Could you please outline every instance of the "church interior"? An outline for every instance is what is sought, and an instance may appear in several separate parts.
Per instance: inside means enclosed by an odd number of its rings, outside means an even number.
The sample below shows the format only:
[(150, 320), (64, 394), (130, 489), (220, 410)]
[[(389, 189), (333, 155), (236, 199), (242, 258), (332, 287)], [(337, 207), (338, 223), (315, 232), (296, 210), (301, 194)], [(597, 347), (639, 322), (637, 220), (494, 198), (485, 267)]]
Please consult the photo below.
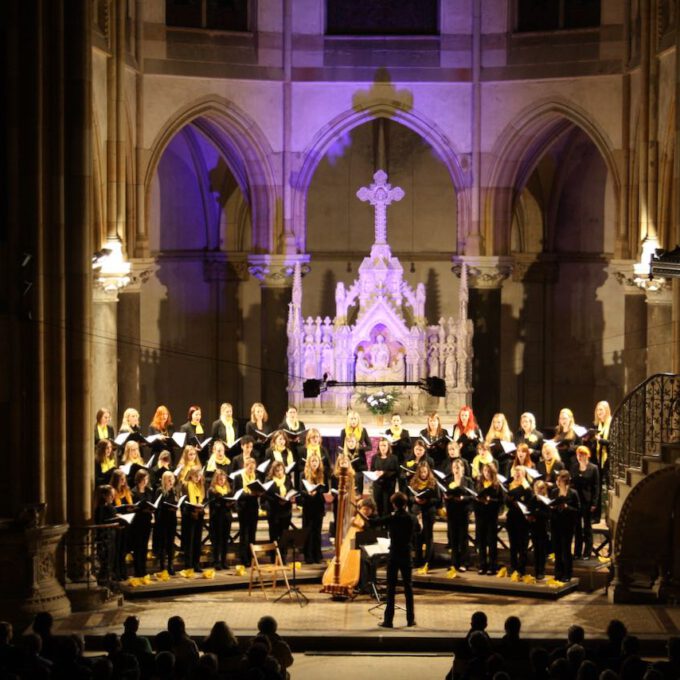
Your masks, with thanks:
[[(25, 627), (39, 611), (50, 611), (65, 631), (103, 637), (134, 611), (158, 631), (171, 605), (185, 616), (190, 632), (206, 634), (218, 605), (237, 632), (253, 633), (258, 616), (273, 612), (297, 651), (326, 649), (332, 637), (337, 650), (447, 650), (447, 639), (465, 634), (470, 614), (481, 607), (495, 616), (490, 629), (502, 633), (502, 618), (519, 610), (527, 634), (557, 639), (575, 621), (602, 638), (608, 620), (619, 617), (655, 651), (666, 637), (680, 634), (680, 286), (674, 278), (672, 253), (680, 240), (680, 8), (675, 0), (12, 0), (0, 6), (3, 51), (0, 255), (0, 403), (8, 419), (7, 464), (0, 485), (0, 618)], [(318, 593), (319, 570), (301, 579), (310, 607), (251, 596), (220, 573), (207, 590), (178, 588), (143, 597), (143, 588), (103, 589), (91, 571), (96, 500), (93, 430), (99, 410), (107, 410), (117, 431), (126, 409), (137, 410), (144, 435), (159, 404), (168, 407), (178, 429), (191, 405), (198, 405), (209, 424), (229, 402), (242, 433), (254, 403), (264, 404), (274, 427), (294, 405), (303, 421), (318, 427), (333, 458), (347, 410), (357, 409), (374, 438), (383, 426), (351, 383), (376, 381), (404, 387), (398, 404), (404, 424), (414, 436), (434, 411), (451, 434), (462, 406), (470, 406), (483, 433), (501, 412), (514, 433), (527, 411), (548, 440), (566, 408), (584, 428), (593, 428), (596, 403), (611, 404), (611, 443), (599, 534), (608, 545), (580, 573), (580, 587), (554, 599), (493, 589), (451, 589), (452, 579), (422, 579), (416, 595), (419, 628), (379, 639), (367, 602), (334, 603)], [(380, 315), (367, 322), (367, 270), (381, 261), (398, 270), (397, 288), (380, 296)], [(345, 381), (346, 389), (308, 397), (301, 388), (304, 379)], [(428, 394), (417, 385), (428, 376), (446, 381), (447, 397)], [(393, 197), (381, 203), (373, 189), (384, 174)], [(666, 256), (670, 274), (654, 274), (652, 261)], [(446, 526), (439, 521), (434, 540), (445, 552)]]

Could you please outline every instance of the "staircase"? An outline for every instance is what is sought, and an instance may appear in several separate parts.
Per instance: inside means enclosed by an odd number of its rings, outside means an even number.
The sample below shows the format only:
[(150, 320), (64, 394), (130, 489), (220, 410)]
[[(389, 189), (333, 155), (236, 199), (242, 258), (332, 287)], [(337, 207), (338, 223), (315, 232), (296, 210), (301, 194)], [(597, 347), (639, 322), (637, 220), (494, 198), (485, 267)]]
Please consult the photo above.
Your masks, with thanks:
[(617, 602), (657, 602), (677, 599), (680, 589), (680, 546), (677, 528), (680, 511), (680, 466), (676, 461), (680, 462), (680, 374), (656, 374), (648, 378), (627, 396), (613, 414), (609, 438), (609, 505), (608, 522), (612, 538), (614, 566), (614, 579), (609, 597)]

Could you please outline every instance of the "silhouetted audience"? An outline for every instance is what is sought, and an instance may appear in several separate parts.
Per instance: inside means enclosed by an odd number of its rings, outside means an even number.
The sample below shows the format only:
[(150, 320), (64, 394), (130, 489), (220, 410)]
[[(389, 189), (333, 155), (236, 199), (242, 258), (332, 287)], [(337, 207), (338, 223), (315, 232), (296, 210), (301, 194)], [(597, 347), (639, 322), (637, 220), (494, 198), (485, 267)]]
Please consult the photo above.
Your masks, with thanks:
[(287, 670), (294, 662), (292, 653), (288, 644), (277, 634), (278, 624), (275, 618), (271, 616), (262, 616), (258, 622), (258, 630), (260, 635), (264, 636), (268, 639), (271, 646), (271, 654), (278, 662), (286, 680), (290, 679), (290, 675)]

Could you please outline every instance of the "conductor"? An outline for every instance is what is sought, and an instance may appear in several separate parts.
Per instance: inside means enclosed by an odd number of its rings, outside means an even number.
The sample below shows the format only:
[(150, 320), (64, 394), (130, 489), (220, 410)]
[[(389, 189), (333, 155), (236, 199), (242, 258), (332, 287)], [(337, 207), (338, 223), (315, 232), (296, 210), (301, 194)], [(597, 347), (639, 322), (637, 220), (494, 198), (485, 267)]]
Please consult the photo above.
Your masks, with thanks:
[(369, 519), (371, 525), (385, 526), (388, 530), (390, 541), (389, 554), (387, 568), (387, 599), (384, 620), (377, 624), (384, 628), (392, 628), (395, 608), (395, 597), (398, 575), (401, 572), (406, 603), (407, 626), (411, 627), (416, 625), (414, 613), (414, 603), (412, 583), (412, 562), (411, 551), (414, 537), (416, 533), (416, 518), (409, 513), (407, 508), (408, 500), (405, 494), (401, 492), (396, 492), (389, 498), (394, 510), (393, 514), (383, 517)]

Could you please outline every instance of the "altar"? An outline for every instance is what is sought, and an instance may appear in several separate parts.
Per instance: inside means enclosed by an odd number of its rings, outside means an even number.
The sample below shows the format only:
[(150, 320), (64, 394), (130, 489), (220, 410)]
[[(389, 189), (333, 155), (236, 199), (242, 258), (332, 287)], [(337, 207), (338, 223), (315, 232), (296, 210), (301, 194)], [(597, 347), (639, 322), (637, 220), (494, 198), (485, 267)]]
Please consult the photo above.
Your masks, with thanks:
[[(370, 203), (375, 208), (374, 227), (375, 237), (371, 250), (358, 269), (358, 278), (348, 288), (340, 281), (335, 290), (335, 317), (302, 318), (302, 277), (300, 267), (296, 265), (287, 325), (288, 349), (288, 402), (297, 406), (304, 421), (343, 422), (348, 410), (354, 409), (367, 414), (365, 396), (369, 393), (388, 392), (396, 397), (392, 410), (420, 422), (425, 413), (436, 411), (449, 419), (471, 400), (472, 348), (473, 327), (468, 315), (467, 267), (462, 266), (457, 318), (439, 318), (436, 325), (429, 324), (425, 316), (426, 290), (422, 282), (413, 288), (404, 280), (402, 264), (392, 254), (387, 238), (387, 207), (404, 196), (403, 189), (388, 184), (386, 172), (380, 170), (374, 174), (374, 183), (357, 191), (357, 198)], [(446, 397), (432, 397), (416, 385), (362, 386), (353, 383), (417, 383), (434, 376), (445, 381)], [(315, 398), (304, 398), (303, 382), (308, 379), (336, 381), (345, 384), (330, 387)]]

